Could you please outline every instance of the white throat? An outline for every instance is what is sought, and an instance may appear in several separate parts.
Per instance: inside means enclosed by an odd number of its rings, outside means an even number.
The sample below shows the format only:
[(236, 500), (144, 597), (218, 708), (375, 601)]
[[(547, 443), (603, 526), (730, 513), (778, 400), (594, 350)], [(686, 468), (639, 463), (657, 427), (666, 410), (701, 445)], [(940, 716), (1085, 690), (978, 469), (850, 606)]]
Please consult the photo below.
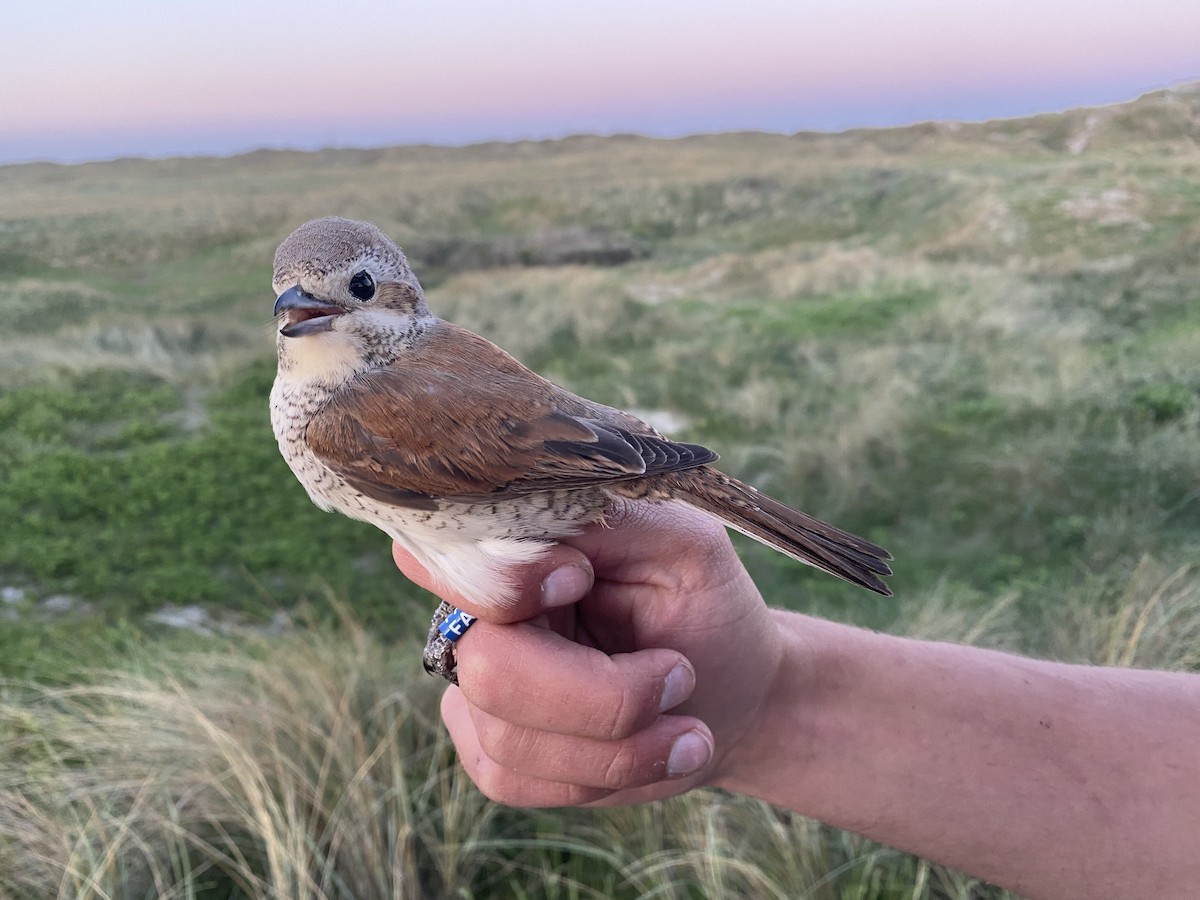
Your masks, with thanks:
[(336, 388), (369, 369), (387, 365), (401, 354), (414, 338), (437, 320), (431, 316), (415, 316), (384, 309), (359, 309), (335, 319), (331, 330), (296, 338), (278, 337), (279, 380), (294, 383), (316, 383)]
[(327, 332), (295, 338), (278, 336), (279, 370), (279, 380), (306, 383), (315, 382), (333, 387), (345, 383), (367, 367), (367, 354), (358, 333), (333, 329)]

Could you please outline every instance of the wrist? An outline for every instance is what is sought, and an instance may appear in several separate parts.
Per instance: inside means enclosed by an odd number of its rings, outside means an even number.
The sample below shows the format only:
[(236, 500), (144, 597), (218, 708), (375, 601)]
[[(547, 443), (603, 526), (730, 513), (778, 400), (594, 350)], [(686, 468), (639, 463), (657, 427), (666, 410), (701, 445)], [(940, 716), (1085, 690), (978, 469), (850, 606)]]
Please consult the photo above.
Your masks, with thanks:
[(733, 747), (728, 748), (711, 782), (715, 786), (775, 802), (782, 802), (781, 792), (792, 798), (802, 787), (799, 781), (827, 751), (820, 748), (833, 730), (831, 715), (836, 713), (840, 688), (846, 668), (845, 632), (854, 630), (838, 624), (782, 610), (770, 610), (781, 650), (772, 676), (759, 707)]

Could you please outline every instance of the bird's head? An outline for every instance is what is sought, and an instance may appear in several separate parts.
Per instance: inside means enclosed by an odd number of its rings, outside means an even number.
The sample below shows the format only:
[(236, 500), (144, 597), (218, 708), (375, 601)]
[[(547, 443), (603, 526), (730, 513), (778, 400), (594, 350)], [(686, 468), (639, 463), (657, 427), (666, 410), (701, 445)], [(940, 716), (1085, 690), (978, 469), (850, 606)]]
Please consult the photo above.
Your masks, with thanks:
[(357, 355), (363, 362), (373, 357), (394, 355), (398, 347), (432, 318), (419, 283), (400, 248), (373, 224), (336, 217), (327, 217), (304, 223), (280, 245), (274, 257), (273, 288), (277, 297), (274, 310), (278, 325), (280, 359), (300, 362), (306, 359), (324, 369), (337, 358), (339, 368), (349, 364), (349, 357)]

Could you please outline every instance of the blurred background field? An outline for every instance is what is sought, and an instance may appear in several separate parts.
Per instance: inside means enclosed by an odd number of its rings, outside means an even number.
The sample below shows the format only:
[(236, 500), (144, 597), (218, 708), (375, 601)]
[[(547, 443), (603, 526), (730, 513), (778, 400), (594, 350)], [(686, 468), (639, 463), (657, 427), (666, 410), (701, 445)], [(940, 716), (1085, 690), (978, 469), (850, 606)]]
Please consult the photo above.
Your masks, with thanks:
[(270, 262), (275, 245), (303, 220), (328, 213), (375, 221), (405, 247), (438, 314), (487, 335), (552, 380), (720, 451), (724, 467), (774, 495), (886, 545), (896, 556), (895, 599), (875, 598), (742, 541), (738, 544), (769, 601), (895, 632), (976, 642), (1079, 662), (1194, 667), (1200, 605), (1200, 90), (1179, 88), (1120, 106), (1000, 122), (792, 136), (730, 134), (665, 141), (631, 137), (361, 151), (259, 152), (237, 157), (0, 167), (0, 674), (0, 896), (492, 896), (500, 883), (515, 896), (999, 897), (965, 878), (750, 803), (714, 794), (630, 812), (520, 814), (490, 807), (454, 771), (435, 722), (436, 686), (423, 682), (416, 656), (432, 601), (398, 577), (379, 532), (313, 508), (279, 456), (267, 423), (266, 397), (273, 374)]

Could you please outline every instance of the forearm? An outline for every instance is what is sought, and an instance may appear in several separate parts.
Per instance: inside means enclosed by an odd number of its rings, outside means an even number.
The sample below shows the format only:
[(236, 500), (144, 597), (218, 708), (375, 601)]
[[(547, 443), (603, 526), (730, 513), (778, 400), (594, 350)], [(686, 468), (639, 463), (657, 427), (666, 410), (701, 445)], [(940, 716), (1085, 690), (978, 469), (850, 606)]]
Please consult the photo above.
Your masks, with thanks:
[(1177, 674), (1068, 666), (967, 647), (901, 639), (781, 612), (776, 617), (788, 649), (756, 730), (727, 758), (716, 783), (972, 873), (1034, 897), (1183, 896), (1200, 886), (1200, 856), (1194, 849), (1200, 829), (1200, 678)]

